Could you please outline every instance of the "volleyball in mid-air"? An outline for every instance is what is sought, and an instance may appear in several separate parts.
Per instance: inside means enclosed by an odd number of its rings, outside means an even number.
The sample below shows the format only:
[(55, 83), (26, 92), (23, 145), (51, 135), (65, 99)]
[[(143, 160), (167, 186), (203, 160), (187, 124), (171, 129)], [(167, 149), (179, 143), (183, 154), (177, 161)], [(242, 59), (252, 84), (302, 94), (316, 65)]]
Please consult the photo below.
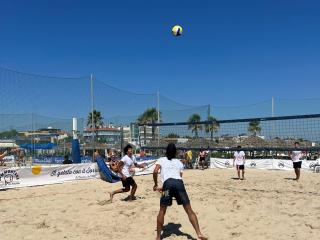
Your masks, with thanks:
[(175, 25), (172, 29), (172, 34), (175, 36), (181, 36), (183, 31), (182, 27), (178, 25)]

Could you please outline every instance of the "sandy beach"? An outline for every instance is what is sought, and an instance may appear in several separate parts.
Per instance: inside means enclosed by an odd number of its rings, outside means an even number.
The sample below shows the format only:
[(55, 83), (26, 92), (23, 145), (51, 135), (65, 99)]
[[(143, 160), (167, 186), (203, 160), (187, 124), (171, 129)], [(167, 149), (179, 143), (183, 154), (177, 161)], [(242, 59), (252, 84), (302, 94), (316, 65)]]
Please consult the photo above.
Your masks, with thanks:
[[(197, 170), (184, 171), (184, 180), (194, 211), (197, 213), (202, 231), (211, 239), (301, 239), (315, 240), (320, 238), (320, 174), (303, 171), (301, 179), (298, 183), (289, 179), (294, 177), (294, 172), (288, 171), (246, 170), (246, 181), (234, 180), (235, 170), (210, 169), (205, 171)], [(53, 185), (15, 189), (0, 192), (0, 231), (2, 240), (29, 239), (57, 239), (155, 239), (156, 217), (158, 210), (160, 194), (152, 191), (153, 184), (151, 175), (135, 177), (138, 187), (137, 194), (138, 200), (131, 202), (122, 201), (128, 194), (120, 194), (116, 195), (112, 204), (105, 204), (104, 200), (108, 198), (108, 192), (120, 187), (121, 183), (112, 184), (99, 180), (85, 180)], [(163, 239), (196, 239), (196, 235), (182, 207), (175, 204), (167, 210)]]

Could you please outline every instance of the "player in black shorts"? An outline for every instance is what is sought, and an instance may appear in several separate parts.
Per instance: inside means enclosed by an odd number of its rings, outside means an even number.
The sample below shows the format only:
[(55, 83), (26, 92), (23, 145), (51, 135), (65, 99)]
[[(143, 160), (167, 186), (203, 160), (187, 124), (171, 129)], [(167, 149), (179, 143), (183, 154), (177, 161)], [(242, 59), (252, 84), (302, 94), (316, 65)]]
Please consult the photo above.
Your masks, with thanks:
[[(166, 157), (159, 158), (157, 162), (153, 174), (154, 184), (153, 191), (161, 191), (162, 195), (160, 199), (160, 208), (159, 213), (157, 217), (157, 240), (160, 240), (162, 230), (164, 221), (164, 217), (168, 206), (171, 206), (173, 198), (175, 198), (178, 205), (183, 205), (184, 209), (188, 215), (189, 219), (195, 230), (199, 239), (206, 240), (207, 238), (201, 233), (197, 217), (191, 207), (189, 198), (182, 180), (182, 175), (183, 165), (181, 161), (175, 158), (176, 154), (176, 149), (175, 144), (171, 143), (167, 146), (166, 153)], [(162, 188), (158, 188), (157, 179), (159, 170), (160, 172), (163, 184)]]
[(301, 159), (304, 155), (300, 149), (299, 148), (299, 142), (295, 142), (294, 147), (295, 147), (294, 151), (291, 152), (290, 156), (293, 162), (293, 166), (296, 176), (297, 177), (293, 180), (299, 181), (300, 177), (300, 171), (302, 164), (302, 159)]

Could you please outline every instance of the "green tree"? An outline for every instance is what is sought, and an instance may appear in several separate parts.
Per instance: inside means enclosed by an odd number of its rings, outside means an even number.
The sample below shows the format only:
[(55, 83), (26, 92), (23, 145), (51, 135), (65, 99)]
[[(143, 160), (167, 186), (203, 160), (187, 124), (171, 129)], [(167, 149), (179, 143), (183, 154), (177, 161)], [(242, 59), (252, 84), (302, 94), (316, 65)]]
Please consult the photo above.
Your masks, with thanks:
[(15, 137), (19, 134), (18, 133), (15, 129), (10, 129), (12, 130), (5, 131), (0, 133), (0, 138), (3, 139), (10, 139)]
[[(103, 118), (101, 112), (96, 110), (93, 110), (93, 119), (92, 118), (92, 112), (89, 112), (87, 119), (87, 127), (92, 129), (95, 132), (96, 138), (98, 134), (97, 128), (102, 127), (104, 123), (103, 122)], [(91, 121), (93, 120), (93, 122)]]
[(206, 133), (209, 133), (210, 131), (211, 137), (211, 141), (213, 141), (213, 133), (217, 133), (219, 129), (220, 125), (216, 118), (212, 117), (214, 116), (209, 116), (207, 120), (208, 121), (210, 121), (210, 123), (208, 123), (205, 125), (205, 129)]
[[(137, 120), (139, 124), (152, 124), (156, 123), (158, 120), (158, 112), (156, 108), (149, 108), (140, 115), (139, 116)], [(154, 126), (152, 126), (152, 138), (154, 141), (155, 137), (155, 133), (156, 127)], [(144, 127), (144, 141), (146, 145), (146, 125)], [(159, 114), (160, 119), (161, 121), (161, 111)]]
[(256, 120), (249, 122), (248, 131), (254, 135), (254, 136), (258, 135), (256, 134), (261, 132), (260, 121)]
[(194, 133), (195, 133), (195, 137), (198, 137), (198, 132), (202, 130), (202, 126), (203, 125), (199, 124), (196, 123), (201, 121), (201, 119), (200, 115), (196, 114), (193, 114), (189, 117), (188, 122), (188, 129), (191, 129), (191, 132)]

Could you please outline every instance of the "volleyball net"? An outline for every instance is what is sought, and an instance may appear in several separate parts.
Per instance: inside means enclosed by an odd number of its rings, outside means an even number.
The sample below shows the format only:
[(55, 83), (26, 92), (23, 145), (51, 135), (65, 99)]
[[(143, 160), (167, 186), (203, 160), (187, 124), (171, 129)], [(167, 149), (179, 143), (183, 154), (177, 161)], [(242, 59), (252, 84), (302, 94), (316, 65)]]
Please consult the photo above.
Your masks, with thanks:
[(153, 151), (165, 149), (168, 143), (172, 142), (176, 144), (179, 150), (200, 150), (201, 148), (212, 151), (221, 152), (229, 152), (237, 150), (237, 146), (241, 146), (243, 150), (251, 152), (256, 152), (272, 154), (272, 152), (287, 152), (293, 150), (295, 142), (299, 142), (301, 150), (317, 153), (320, 149), (320, 114), (310, 114), (306, 115), (299, 115), (275, 117), (238, 119), (206, 121), (196, 122), (197, 121), (164, 123), (144, 124), (139, 125), (141, 129), (150, 129), (149, 134), (141, 134), (141, 147), (146, 150)]
[[(115, 139), (122, 138), (121, 143), (113, 144), (120, 149), (123, 143), (132, 141), (132, 137), (123, 137), (134, 132), (136, 146), (153, 149), (162, 148), (170, 141), (175, 141), (180, 148), (192, 148), (231, 149), (239, 144), (249, 149), (264, 149), (281, 148), (288, 149), (293, 146), (293, 142), (299, 140), (302, 147), (317, 148), (319, 143), (319, 125), (320, 99), (272, 99), (249, 105), (228, 107), (221, 107), (211, 104), (196, 106), (180, 103), (159, 93), (138, 93), (130, 90), (131, 86), (124, 86), (120, 89), (108, 84), (109, 80), (104, 78), (97, 78), (91, 75), (79, 77), (55, 77), (24, 73), (0, 67), (0, 86), (1, 90), (0, 101), (0, 140), (13, 139), (17, 142), (24, 140), (35, 143), (39, 138), (39, 145), (44, 138), (49, 143), (55, 141), (50, 134), (45, 138), (39, 137), (41, 131), (45, 136), (45, 131), (53, 133), (58, 130), (60, 135), (66, 134), (66, 139), (70, 139), (72, 135), (72, 117), (78, 118), (79, 137), (86, 146), (90, 146), (90, 133), (84, 133), (90, 125), (90, 114), (94, 108), (101, 113), (101, 122), (99, 128), (110, 126), (118, 130), (130, 126), (131, 133), (122, 132), (119, 136), (113, 136), (109, 139), (97, 135), (95, 141), (92, 140), (91, 148), (97, 147), (101, 143), (109, 143)], [(138, 118), (148, 109), (154, 108), (159, 113), (160, 119), (154, 116), (145, 123), (139, 123)], [(214, 116), (216, 120), (213, 124), (207, 121), (210, 115)], [(198, 115), (196, 122), (188, 122), (193, 115)], [(58, 144), (65, 146), (68, 142), (57, 140)], [(32, 138), (24, 138), (22, 133), (32, 135)], [(110, 145), (102, 146), (106, 149)], [(145, 86), (139, 86), (141, 90)]]

